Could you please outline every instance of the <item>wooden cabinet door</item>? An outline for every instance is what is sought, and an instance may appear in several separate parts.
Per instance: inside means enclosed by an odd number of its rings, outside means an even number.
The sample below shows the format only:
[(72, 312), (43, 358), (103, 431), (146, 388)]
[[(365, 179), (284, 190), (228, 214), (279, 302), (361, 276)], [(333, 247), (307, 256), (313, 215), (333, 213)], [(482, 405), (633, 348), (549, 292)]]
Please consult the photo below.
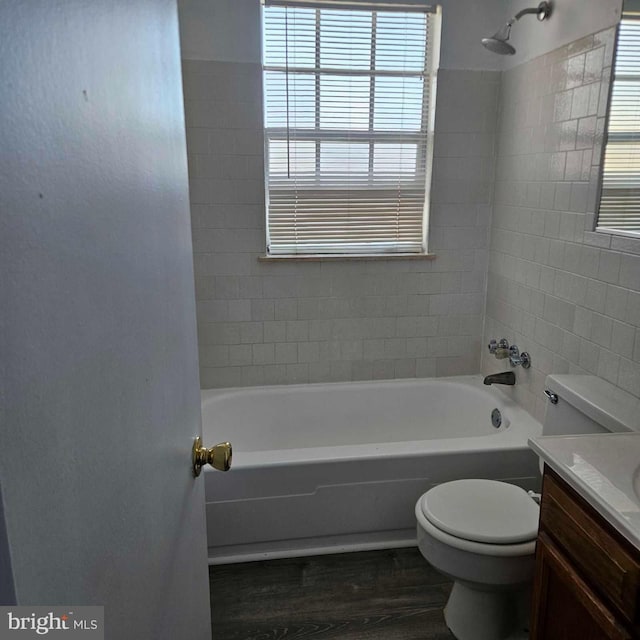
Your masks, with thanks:
[(547, 535), (542, 531), (538, 538), (536, 554), (536, 571), (532, 611), (531, 640), (631, 640), (632, 637), (577, 573)]

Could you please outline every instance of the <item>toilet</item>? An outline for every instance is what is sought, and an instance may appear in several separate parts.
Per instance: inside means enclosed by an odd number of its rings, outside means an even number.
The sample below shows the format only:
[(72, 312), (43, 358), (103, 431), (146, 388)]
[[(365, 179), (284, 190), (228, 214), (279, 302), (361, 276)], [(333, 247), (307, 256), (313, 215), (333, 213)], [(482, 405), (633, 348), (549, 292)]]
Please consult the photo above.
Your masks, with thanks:
[(530, 586), (534, 568), (535, 541), (537, 536), (539, 507), (522, 488), (503, 482), (480, 479), (465, 479), (440, 484), (424, 494), (416, 504), (418, 543), (421, 553), (430, 564), (455, 582), (445, 609), (445, 619), (448, 627), (458, 640), (499, 640), (510, 637), (516, 630), (525, 628)]
[[(534, 558), (539, 516), (539, 506), (523, 488), (505, 482), (483, 479), (461, 479), (437, 485), (421, 496), (416, 503), (417, 539), (420, 552), (431, 565), (455, 582), (444, 611), (446, 624), (457, 640), (501, 640), (526, 638), (531, 585), (534, 571)], [(549, 392), (542, 433), (546, 435), (564, 435), (598, 433), (610, 431), (593, 419), (592, 405), (584, 402), (584, 396), (572, 393), (573, 378), (586, 378), (586, 376), (548, 376), (546, 386), (561, 391)]]

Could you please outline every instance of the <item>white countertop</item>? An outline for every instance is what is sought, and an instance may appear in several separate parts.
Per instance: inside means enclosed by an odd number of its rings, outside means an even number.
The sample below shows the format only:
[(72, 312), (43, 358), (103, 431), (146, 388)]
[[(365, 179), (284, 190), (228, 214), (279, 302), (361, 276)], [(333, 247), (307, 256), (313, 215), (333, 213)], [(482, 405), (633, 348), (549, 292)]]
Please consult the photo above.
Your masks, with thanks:
[(544, 461), (617, 530), (636, 547), (640, 550), (640, 498), (636, 492), (640, 492), (640, 432), (568, 436), (545, 436), (529, 439), (529, 445)]

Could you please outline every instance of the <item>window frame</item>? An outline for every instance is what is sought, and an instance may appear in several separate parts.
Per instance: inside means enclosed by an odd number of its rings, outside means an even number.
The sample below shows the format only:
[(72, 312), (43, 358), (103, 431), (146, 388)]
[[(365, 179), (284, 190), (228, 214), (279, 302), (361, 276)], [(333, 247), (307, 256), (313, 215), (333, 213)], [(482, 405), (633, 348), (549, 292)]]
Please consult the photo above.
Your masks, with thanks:
[[(432, 258), (428, 251), (429, 201), (432, 175), (437, 76), (440, 54), (441, 6), (426, 5), (419, 0), (412, 4), (397, 2), (343, 2), (337, 0), (262, 0), (261, 14), (263, 99), (264, 123), (266, 253), (263, 259), (293, 259), (406, 258)], [(393, 186), (374, 185), (375, 177), (374, 164), (376, 143), (385, 142), (416, 145), (416, 156), (413, 171), (415, 188), (425, 192), (422, 206), (422, 236), (420, 249), (416, 251), (398, 251), (398, 242), (390, 242), (389, 250), (373, 250), (364, 242), (360, 242), (361, 250), (354, 250), (358, 242), (349, 243), (349, 248), (343, 251), (337, 250), (335, 245), (328, 251), (325, 245), (307, 246), (304, 252), (296, 251), (296, 245), (281, 245), (278, 251), (272, 252), (269, 217), (269, 148), (272, 141), (289, 142), (292, 127), (267, 127), (267, 102), (266, 77), (269, 72), (299, 73), (313, 76), (315, 88), (313, 113), (315, 126), (295, 128), (295, 140), (311, 142), (315, 144), (315, 175), (318, 182), (322, 180), (321, 159), (321, 143), (326, 141), (353, 142), (359, 139), (368, 144), (368, 178), (372, 183), (371, 192), (393, 190)], [(388, 11), (430, 13), (432, 22), (425, 45), (425, 64), (422, 69), (413, 71), (375, 69), (377, 26), (377, 13)], [(371, 42), (369, 67), (365, 69), (350, 67), (341, 68), (323, 67), (320, 60), (321, 14), (322, 9), (348, 9), (372, 11)], [(269, 6), (296, 7), (315, 10), (315, 65), (311, 67), (266, 64), (265, 10)], [(361, 130), (332, 128), (328, 129), (321, 126), (321, 105), (320, 86), (323, 78), (332, 75), (369, 78), (368, 128)], [(375, 86), (377, 77), (413, 77), (423, 79), (420, 129), (416, 131), (376, 131), (374, 126), (376, 97)], [(298, 190), (312, 197), (317, 194), (338, 193), (341, 189), (306, 186)]]
[[(595, 217), (594, 232), (601, 234), (621, 237), (640, 241), (640, 230), (624, 229), (601, 225), (600, 218), (603, 195), (605, 188), (605, 163), (608, 145), (610, 141), (614, 143), (636, 142), (640, 143), (640, 134), (631, 132), (611, 132), (610, 129), (614, 92), (616, 80), (627, 82), (632, 81), (640, 87), (640, 75), (635, 76), (627, 74), (616, 74), (615, 72), (620, 43), (619, 32), (626, 13), (626, 19), (636, 21), (640, 27), (640, 4), (637, 10), (627, 11), (623, 10), (621, 18), (616, 30), (616, 38), (612, 63), (608, 102), (605, 123), (605, 138), (601, 153)], [(640, 188), (638, 188), (638, 202), (640, 207)], [(640, 182), (640, 176), (637, 181)], [(638, 120), (640, 121), (640, 114)]]

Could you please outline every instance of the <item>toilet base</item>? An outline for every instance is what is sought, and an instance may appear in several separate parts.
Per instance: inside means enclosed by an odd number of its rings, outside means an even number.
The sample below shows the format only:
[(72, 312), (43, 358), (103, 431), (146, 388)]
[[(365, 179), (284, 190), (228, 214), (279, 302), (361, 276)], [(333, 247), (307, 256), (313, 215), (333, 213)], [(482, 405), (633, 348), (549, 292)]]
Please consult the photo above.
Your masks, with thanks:
[(456, 581), (444, 610), (445, 621), (449, 629), (458, 640), (518, 640), (527, 638), (528, 609), (530, 589), (526, 588), (519, 590), (508, 589), (498, 590), (487, 590), (485, 585), (478, 589), (472, 585)]

